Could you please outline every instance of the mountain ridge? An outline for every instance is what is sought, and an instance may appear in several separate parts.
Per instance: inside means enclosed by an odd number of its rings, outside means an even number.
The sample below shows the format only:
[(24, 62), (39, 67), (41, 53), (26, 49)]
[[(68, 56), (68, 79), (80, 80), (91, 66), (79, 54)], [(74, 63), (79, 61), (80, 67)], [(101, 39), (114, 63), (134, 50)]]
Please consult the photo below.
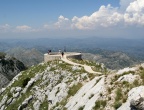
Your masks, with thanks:
[(0, 80), (1, 78), (0, 83), (0, 88), (1, 88), (9, 83), (10, 80), (13, 80), (11, 79), (21, 71), (25, 70), (26, 68), (23, 63), (13, 57), (10, 56), (5, 54), (6, 53), (1, 53), (0, 51)]
[[(139, 98), (139, 94), (144, 97), (143, 91), (139, 91), (139, 89), (144, 89), (144, 82), (143, 78), (144, 72), (144, 64), (138, 65), (134, 67), (130, 68), (126, 68), (116, 71), (111, 71), (103, 72), (102, 65), (98, 66), (96, 63), (85, 61), (75, 61), (81, 63), (85, 63), (88, 65), (94, 65), (99, 71), (103, 73), (102, 75), (94, 74), (86, 72), (83, 67), (68, 64), (60, 60), (55, 60), (50, 62), (38, 64), (37, 66), (33, 66), (27, 70), (22, 72), (15, 77), (7, 87), (0, 92), (0, 106), (1, 110), (7, 109), (8, 110), (15, 109), (22, 110), (20, 109), (49, 110), (55, 110), (59, 109), (64, 110), (91, 110), (104, 109), (104, 110), (108, 109), (115, 110), (113, 109), (124, 110), (131, 110), (131, 107), (135, 107), (137, 108), (142, 107), (143, 99), (140, 105), (135, 105)], [(74, 61), (76, 60), (68, 59)]]

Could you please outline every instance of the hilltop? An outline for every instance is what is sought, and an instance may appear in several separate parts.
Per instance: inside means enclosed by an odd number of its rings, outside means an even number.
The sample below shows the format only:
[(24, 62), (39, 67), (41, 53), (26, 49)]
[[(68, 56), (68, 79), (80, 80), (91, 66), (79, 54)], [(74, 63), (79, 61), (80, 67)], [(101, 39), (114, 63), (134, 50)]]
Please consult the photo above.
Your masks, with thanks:
[[(39, 110), (101, 110), (105, 110), (109, 109), (112, 110), (116, 109), (121, 110), (129, 110), (133, 108), (139, 109), (144, 107), (143, 104), (143, 100), (139, 100), (144, 98), (143, 92), (144, 88), (143, 83), (144, 85), (144, 64), (138, 65), (134, 67), (129, 68), (125, 68), (121, 70), (116, 71), (112, 71), (105, 68), (103, 64), (95, 63), (88, 61), (80, 61), (73, 59), (68, 59), (81, 65), (71, 65), (67, 63), (63, 60), (54, 60), (47, 63), (41, 63), (36, 66), (31, 66), (28, 70), (21, 72), (10, 82), (8, 86), (0, 91), (0, 109), (2, 110), (6, 109), (7, 110), (14, 110), (16, 109), (21, 110), (25, 109), (32, 110), (30, 109)], [(82, 65), (87, 65), (91, 66), (93, 70), (101, 74), (87, 72)]]

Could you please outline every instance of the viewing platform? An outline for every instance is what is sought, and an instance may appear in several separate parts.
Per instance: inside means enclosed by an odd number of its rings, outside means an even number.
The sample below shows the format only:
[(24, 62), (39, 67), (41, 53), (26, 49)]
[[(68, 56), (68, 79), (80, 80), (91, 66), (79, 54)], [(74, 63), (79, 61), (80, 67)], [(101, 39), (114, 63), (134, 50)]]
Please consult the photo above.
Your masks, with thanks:
[[(58, 52), (50, 52), (52, 53), (47, 54), (49, 53), (44, 54), (44, 62), (46, 62), (54, 60), (58, 60), (62, 58), (62, 54)], [(73, 52), (65, 52), (64, 55), (68, 58), (73, 58), (79, 60), (83, 59), (81, 58), (82, 54), (81, 53)]]

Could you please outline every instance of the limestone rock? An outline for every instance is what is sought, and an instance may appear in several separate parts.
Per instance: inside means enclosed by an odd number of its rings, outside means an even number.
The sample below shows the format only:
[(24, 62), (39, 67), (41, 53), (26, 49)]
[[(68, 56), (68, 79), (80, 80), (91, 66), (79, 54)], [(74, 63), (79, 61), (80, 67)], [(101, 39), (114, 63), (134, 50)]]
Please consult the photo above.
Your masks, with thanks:
[(21, 87), (16, 87), (15, 90), (15, 92), (19, 92), (23, 90), (22, 89)]
[[(143, 108), (144, 106), (144, 100), (143, 99), (144, 95), (144, 91), (143, 93), (144, 89), (144, 86), (138, 86), (140, 87), (136, 87), (130, 90), (128, 94), (128, 98), (126, 102), (127, 103), (121, 104), (123, 105), (119, 108), (117, 109), (120, 110), (136, 110), (131, 108)], [(138, 110), (144, 110), (144, 109), (135, 109)]]
[(33, 96), (31, 94), (27, 99), (23, 100), (25, 101), (21, 103), (23, 104), (19, 106), (18, 109), (18, 110), (22, 110), (23, 108), (27, 108), (26, 107), (31, 100), (32, 100)]
[(135, 75), (129, 74), (128, 75), (124, 75), (120, 77), (117, 81), (119, 82), (119, 81), (123, 82), (121, 81), (126, 81), (130, 83), (133, 83), (136, 79), (140, 79), (139, 75)]
[(34, 110), (39, 110), (40, 104), (41, 104), (39, 100), (38, 100), (33, 104)]
[(138, 68), (133, 67), (133, 68), (126, 67), (128, 68), (120, 69), (117, 73), (115, 73), (119, 75), (125, 73), (123, 72), (134, 71)]
[(12, 97), (16, 98), (21, 94), (18, 92), (12, 95), (14, 96)]
[(9, 98), (11, 99), (7, 100), (7, 105), (8, 105), (12, 102), (13, 98)]

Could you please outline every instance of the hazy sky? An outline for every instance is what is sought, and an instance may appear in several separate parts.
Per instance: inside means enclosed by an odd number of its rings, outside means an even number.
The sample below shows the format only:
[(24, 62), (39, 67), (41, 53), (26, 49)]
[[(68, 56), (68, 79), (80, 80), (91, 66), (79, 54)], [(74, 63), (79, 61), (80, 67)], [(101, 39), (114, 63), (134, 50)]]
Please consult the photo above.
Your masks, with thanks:
[(132, 38), (144, 38), (144, 0), (0, 0), (0, 38), (42, 38), (49, 37), (47, 38), (66, 37), (89, 37), (94, 36), (99, 37)]

